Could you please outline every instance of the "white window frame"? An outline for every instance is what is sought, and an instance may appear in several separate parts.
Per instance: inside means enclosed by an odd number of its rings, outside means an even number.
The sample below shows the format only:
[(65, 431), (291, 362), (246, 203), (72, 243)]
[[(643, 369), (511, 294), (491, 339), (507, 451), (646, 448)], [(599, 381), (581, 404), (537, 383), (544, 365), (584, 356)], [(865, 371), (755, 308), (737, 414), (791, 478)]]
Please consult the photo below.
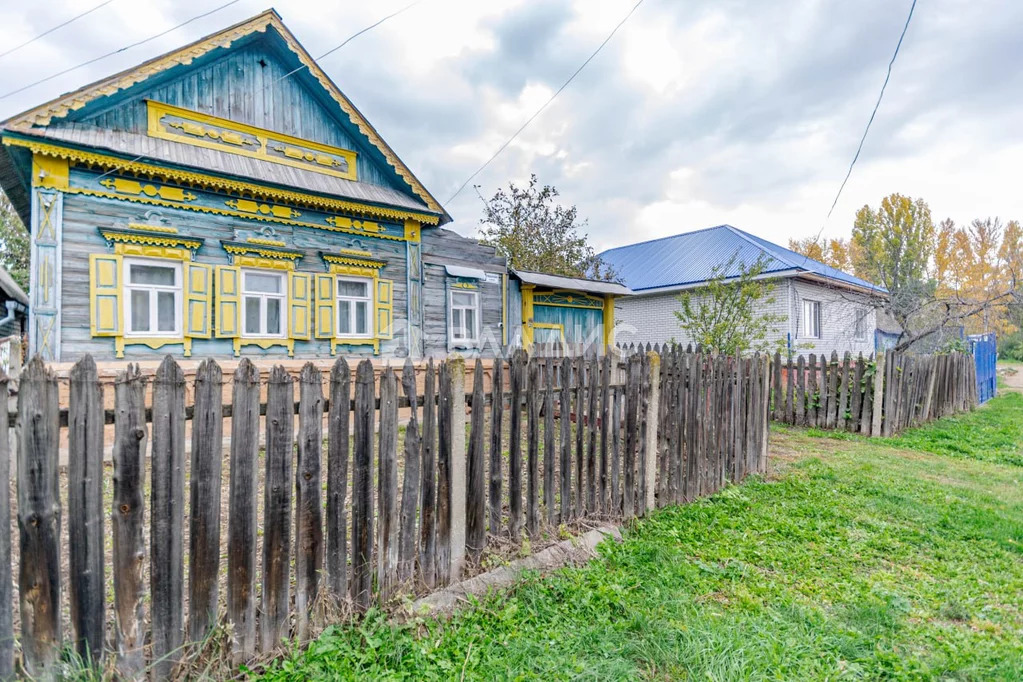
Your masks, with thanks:
[(869, 315), (869, 311), (861, 309), (857, 311), (854, 321), (853, 339), (857, 341), (866, 341), (868, 338), (867, 319)]
[[(820, 300), (803, 299), (803, 338), (820, 339), (822, 334), (821, 305)], [(815, 324), (815, 331), (809, 324), (812, 320)]]
[[(448, 335), (450, 344), (454, 346), (474, 347), (479, 343), (480, 333), (480, 292), (476, 290), (450, 288), (448, 298)], [(456, 306), (460, 310), (467, 310), (472, 309), (474, 313), (474, 327), (472, 337), (456, 338), (455, 334), (454, 313), (455, 309), (454, 294), (467, 294), (473, 297), (473, 306)], [(465, 315), (460, 328), (467, 331), (464, 323)]]
[[(242, 338), (265, 339), (276, 339), (287, 338), (288, 334), (289, 301), (288, 290), (288, 278), (286, 272), (274, 270), (255, 268), (242, 268), (241, 273), (240, 291), (241, 323), (240, 333)], [(265, 333), (247, 333), (247, 322), (248, 308), (245, 299), (255, 297), (260, 298), (260, 329), (267, 329), (267, 300), (271, 298), (280, 300), (281, 331), (275, 334)], [(281, 292), (277, 294), (266, 292), (249, 292), (246, 288), (246, 277), (248, 273), (275, 276), (281, 280)]]
[[(133, 337), (183, 338), (183, 295), (184, 285), (182, 264), (177, 261), (155, 258), (125, 258), (122, 263), (124, 288), (123, 322), (124, 336)], [(136, 285), (131, 284), (130, 269), (132, 265), (156, 266), (172, 269), (175, 273), (175, 286), (142, 284)], [(132, 312), (132, 293), (136, 289), (150, 292), (150, 331), (133, 331), (131, 326)], [(158, 307), (156, 301), (158, 291), (170, 291), (174, 293), (175, 301), (175, 331), (158, 331)]]
[[(337, 312), (335, 322), (338, 338), (368, 339), (375, 338), (375, 282), (374, 278), (342, 275), (338, 275), (335, 280), (335, 293)], [(351, 303), (362, 302), (367, 302), (367, 314), (368, 324), (366, 333), (355, 333), (356, 325), (355, 305), (349, 306), (349, 324), (351, 332), (341, 333), (341, 301), (347, 301)], [(367, 292), (366, 297), (342, 296), (339, 292), (339, 284), (343, 281), (365, 283)]]

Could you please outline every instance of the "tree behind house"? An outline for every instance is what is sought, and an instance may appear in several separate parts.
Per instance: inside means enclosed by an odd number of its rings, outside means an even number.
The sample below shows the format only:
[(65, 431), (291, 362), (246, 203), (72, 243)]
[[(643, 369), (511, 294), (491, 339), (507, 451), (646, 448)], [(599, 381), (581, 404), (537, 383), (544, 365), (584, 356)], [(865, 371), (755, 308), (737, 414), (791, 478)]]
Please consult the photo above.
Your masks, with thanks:
[(29, 288), (30, 254), (30, 247), (29, 236), (9, 199), (4, 193), (0, 190), (0, 266), (7, 270), (14, 280), (27, 292)]
[(510, 182), (508, 190), (499, 189), (485, 205), (480, 231), (481, 242), (494, 247), (508, 259), (511, 266), (518, 269), (567, 276), (613, 281), (618, 279), (613, 269), (602, 261), (588, 242), (588, 236), (578, 232), (587, 222), (579, 220), (576, 206), (566, 207), (556, 202), (560, 192), (551, 185), (540, 186), (536, 175), (531, 175), (528, 186), (522, 188)]
[(727, 354), (783, 351), (786, 347), (786, 340), (777, 336), (779, 324), (787, 319), (786, 315), (769, 312), (775, 302), (773, 282), (760, 278), (766, 269), (767, 259), (762, 257), (749, 266), (738, 262), (738, 273), (733, 275), (739, 254), (734, 254), (726, 263), (715, 266), (705, 286), (682, 293), (678, 298), (682, 308), (674, 312), (681, 328), (687, 337), (705, 349)]

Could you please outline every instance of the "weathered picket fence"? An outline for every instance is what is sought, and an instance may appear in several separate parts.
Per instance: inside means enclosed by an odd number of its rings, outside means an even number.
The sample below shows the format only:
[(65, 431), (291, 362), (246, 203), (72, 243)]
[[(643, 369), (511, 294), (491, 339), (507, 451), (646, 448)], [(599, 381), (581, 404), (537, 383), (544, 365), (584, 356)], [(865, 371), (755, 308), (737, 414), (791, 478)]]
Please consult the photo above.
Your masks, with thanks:
[[(146, 378), (131, 364), (116, 379), (114, 409), (105, 411), (95, 363), (87, 356), (71, 370), (68, 407), (59, 407), (56, 376), (36, 357), (22, 373), (17, 416), (17, 586), (22, 671), (36, 677), (52, 677), (64, 652), (62, 632), (70, 630), (69, 646), (94, 663), (111, 654), (120, 677), (165, 679), (222, 618), (231, 625), (231, 655), (237, 663), (275, 649), (287, 638), (309, 639), (324, 602), (355, 612), (444, 585), (479, 569), (489, 546), (558, 536), (558, 527), (593, 521), (614, 522), (643, 515), (652, 508), (689, 501), (766, 468), (770, 365), (767, 356), (742, 359), (692, 353), (673, 346), (658, 353), (565, 357), (554, 351), (529, 356), (519, 349), (487, 371), (477, 359), (467, 393), (464, 360), (457, 357), (421, 368), (385, 369), (378, 382), (368, 359), (352, 371), (340, 357), (326, 377), (309, 363), (296, 379), (279, 366), (263, 373), (246, 358), (233, 373), (230, 404), (223, 399), (224, 377), (215, 360), (202, 362), (189, 394), (181, 367), (168, 356), (155, 374), (148, 408)], [(0, 678), (14, 675), (15, 651), (9, 487), (0, 488), (0, 577)], [(0, 420), (0, 475), (9, 474), (8, 420)], [(103, 467), (103, 427), (114, 424), (113, 469)], [(57, 465), (60, 427), (66, 426), (69, 452), (67, 472)], [(191, 451), (186, 459), (185, 424), (191, 420)], [(112, 478), (112, 495), (104, 497), (105, 478)], [(61, 518), (69, 524), (62, 542)], [(228, 499), (222, 515), (222, 487)], [(408, 420), (399, 428), (400, 409)]]
[(772, 364), (772, 417), (774, 421), (795, 425), (851, 431), (874, 436), (887, 436), (941, 417), (973, 409), (977, 405), (976, 368), (972, 355), (964, 353), (917, 355), (889, 351), (879, 353), (872, 358), (852, 357), (848, 352), (840, 359), (835, 351), (830, 358), (814, 355), (783, 358), (780, 353), (775, 354)]

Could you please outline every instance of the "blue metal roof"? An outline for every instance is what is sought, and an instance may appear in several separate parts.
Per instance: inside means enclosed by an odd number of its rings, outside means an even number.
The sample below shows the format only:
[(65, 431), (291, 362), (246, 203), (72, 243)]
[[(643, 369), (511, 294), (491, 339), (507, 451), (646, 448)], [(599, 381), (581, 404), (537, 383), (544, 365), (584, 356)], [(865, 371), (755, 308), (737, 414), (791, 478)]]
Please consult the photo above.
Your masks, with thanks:
[(715, 266), (724, 266), (733, 255), (737, 256), (731, 268), (721, 273), (728, 277), (739, 276), (742, 266), (751, 267), (762, 256), (766, 262), (765, 273), (801, 272), (813, 274), (847, 284), (883, 292), (883, 288), (731, 226), (720, 225), (713, 227), (610, 249), (600, 254), (601, 258), (619, 273), (623, 283), (635, 292), (650, 289), (698, 284), (711, 278)]

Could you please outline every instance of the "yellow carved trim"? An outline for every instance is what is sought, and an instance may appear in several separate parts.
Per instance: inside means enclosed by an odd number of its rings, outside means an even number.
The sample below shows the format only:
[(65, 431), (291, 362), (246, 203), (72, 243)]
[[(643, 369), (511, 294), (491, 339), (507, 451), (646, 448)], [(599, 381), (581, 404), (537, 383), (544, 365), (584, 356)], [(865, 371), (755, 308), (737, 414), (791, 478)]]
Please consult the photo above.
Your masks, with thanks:
[(337, 228), (345, 229), (373, 234), (376, 234), (382, 231), (381, 226), (375, 222), (354, 220), (344, 216), (331, 216), (326, 219), (327, 223)]
[(615, 323), (615, 319), (614, 296), (606, 296), (604, 300), (603, 313), (604, 349), (610, 348), (613, 342), (613, 332)]
[(186, 249), (182, 249), (165, 246), (157, 246), (134, 243), (122, 243), (114, 243), (114, 253), (119, 255), (139, 257), (158, 258), (173, 260), (191, 261), (191, 252)]
[(241, 353), (241, 349), (245, 346), (256, 346), (265, 350), (275, 346), (282, 346), (287, 348), (289, 358), (294, 356), (294, 346), (295, 340), (291, 338), (264, 338), (260, 339), (239, 337), (234, 337), (233, 342), (234, 354), (237, 358)]
[(328, 267), (328, 271), (335, 274), (372, 277), (377, 277), (380, 269), (386, 265), (386, 262), (381, 260), (360, 258), (354, 258), (329, 254), (321, 254), (322, 258)]
[[(309, 194), (189, 171), (170, 168), (42, 142), (4, 136), (4, 145), (23, 147), (35, 153), (65, 159), (78, 165), (154, 177), (183, 183), (196, 187), (235, 193), (291, 203), (323, 210), (372, 215), (379, 218), (396, 220), (413, 219), (428, 225), (439, 225), (440, 216), (402, 209), (377, 206), (351, 201)], [(198, 211), (266, 220), (270, 219), (257, 213), (250, 215), (243, 212), (188, 205), (184, 206), (172, 205)], [(69, 188), (69, 192), (112, 198), (126, 198), (82, 188)], [(291, 223), (331, 230), (359, 233), (363, 232), (310, 223), (291, 222)], [(140, 193), (135, 200), (154, 205), (171, 205)], [(381, 238), (402, 239), (399, 237), (380, 234)]]
[(351, 248), (339, 249), (339, 253), (347, 255), (356, 256), (364, 256), (369, 257), (373, 254), (369, 251)]
[(251, 237), (246, 239), (246, 243), (269, 246), (277, 246), (282, 247), (286, 246), (286, 242), (279, 240)]
[(538, 329), (553, 329), (559, 331), (561, 341), (565, 341), (564, 329), (564, 325), (559, 323), (544, 323), (541, 322), (532, 324), (533, 330)]
[(121, 194), (144, 195), (153, 198), (157, 197), (169, 201), (193, 201), (197, 199), (197, 195), (177, 187), (160, 185), (153, 183), (145, 183), (126, 178), (107, 178), (100, 181), (101, 185)]
[(533, 300), (535, 285), (531, 285), (523, 284), (521, 288), (522, 314), (522, 346), (527, 350), (531, 348), (533, 343), (534, 313), (534, 305)]
[(134, 223), (128, 223), (128, 229), (168, 234), (178, 234), (178, 229), (171, 226), (162, 226)]
[[(160, 102), (149, 100), (147, 104), (148, 120), (148, 134), (152, 137), (174, 141), (245, 156), (355, 181), (357, 177), (355, 152), (226, 119)], [(182, 120), (165, 121), (168, 116)]]
[(161, 348), (168, 345), (183, 345), (183, 357), (191, 357), (192, 337), (149, 337), (117, 336), (115, 339), (115, 354), (116, 358), (123, 358), (125, 347), (131, 345), (144, 345), (154, 350)]
[(196, 59), (216, 49), (229, 46), (236, 40), (255, 32), (264, 32), (269, 25), (275, 29), (295, 55), (330, 95), (354, 124), (382, 154), (398, 175), (407, 182), (415, 194), (421, 197), (430, 209), (439, 213), (444, 210), (355, 107), (336, 86), (285, 26), (274, 10), (268, 10), (247, 21), (221, 31), (189, 45), (144, 63), (127, 72), (123, 72), (34, 108), (12, 119), (7, 125), (12, 129), (26, 131), (49, 124), (53, 118), (61, 118), (100, 97), (107, 96), (134, 85), (175, 66), (190, 64)]
[(112, 229), (106, 229), (100, 228), (99, 233), (109, 244), (122, 245), (131, 244), (167, 248), (177, 251), (187, 252), (196, 250), (202, 246), (203, 241), (181, 237), (165, 236), (154, 234), (144, 234), (116, 231)]
[(232, 208), (244, 213), (257, 213), (266, 216), (288, 219), (300, 217), (302, 213), (287, 206), (272, 205), (258, 202), (246, 199), (230, 199), (224, 202), (228, 207)]
[(67, 159), (61, 159), (39, 154), (33, 154), (32, 182), (35, 187), (57, 189), (65, 192), (69, 186), (69, 165)]
[(478, 285), (466, 282), (455, 282), (450, 285), (453, 288), (471, 290), (478, 290), (479, 286)]
[(420, 241), (421, 231), (421, 226), (417, 221), (410, 219), (406, 219), (404, 222), (405, 238), (407, 242), (417, 243)]

